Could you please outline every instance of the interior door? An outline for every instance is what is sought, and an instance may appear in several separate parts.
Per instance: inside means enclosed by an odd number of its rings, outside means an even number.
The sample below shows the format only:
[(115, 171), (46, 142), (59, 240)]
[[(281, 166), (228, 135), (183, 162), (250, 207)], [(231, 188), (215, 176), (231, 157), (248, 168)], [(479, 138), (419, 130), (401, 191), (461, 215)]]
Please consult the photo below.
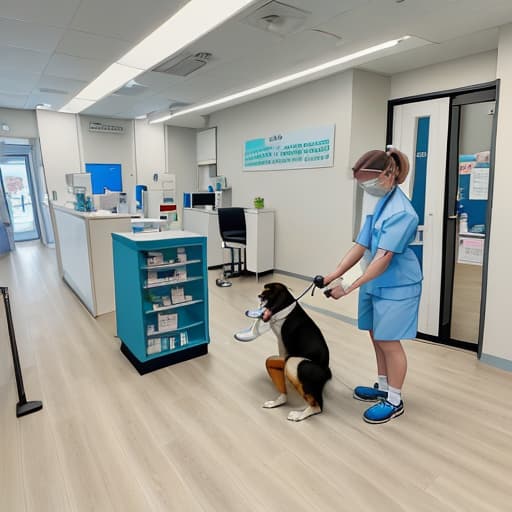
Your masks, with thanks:
[(441, 317), (440, 336), (455, 345), (476, 349), (483, 329), (482, 299), (485, 295), (484, 284), (486, 268), (485, 256), (487, 247), (490, 217), (489, 189), (492, 181), (493, 141), (496, 120), (494, 115), (496, 94), (495, 89), (462, 94), (453, 97), (451, 109), (451, 130), (449, 156), (449, 174), (448, 184), (445, 268)]
[(392, 143), (409, 157), (411, 168), (408, 178), (401, 186), (410, 199), (420, 219), (417, 238), (414, 243), (413, 248), (421, 264), (424, 277), (419, 313), (418, 329), (420, 333), (438, 337), (439, 329), (443, 259), (443, 235), (446, 177), (446, 159), (448, 142), (450, 98), (437, 99), (403, 104), (394, 106), (393, 114)]

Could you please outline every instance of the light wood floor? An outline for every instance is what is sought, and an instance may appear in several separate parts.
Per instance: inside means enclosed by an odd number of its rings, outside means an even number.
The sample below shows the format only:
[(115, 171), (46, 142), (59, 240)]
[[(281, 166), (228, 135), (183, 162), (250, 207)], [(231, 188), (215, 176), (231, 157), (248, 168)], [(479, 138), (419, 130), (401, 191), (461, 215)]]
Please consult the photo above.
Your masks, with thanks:
[[(17, 420), (15, 414), (16, 392), (3, 309), (0, 314), (0, 510), (8, 512), (110, 511), (243, 512), (257, 511), (366, 512), (503, 512), (512, 510), (512, 410), (510, 405), (512, 374), (479, 363), (474, 354), (414, 341), (406, 342), (410, 368), (405, 390), (406, 414), (385, 425), (366, 425), (360, 417), (366, 405), (351, 398), (352, 386), (374, 382), (373, 354), (366, 336), (351, 324), (355, 315), (355, 300), (329, 302), (318, 294), (303, 301), (329, 310), (327, 315), (311, 308), (311, 314), (328, 338), (334, 377), (326, 389), (324, 413), (297, 424), (285, 420), (292, 406), (303, 406), (295, 395), (291, 404), (272, 410), (261, 409), (261, 404), (275, 395), (264, 368), (265, 357), (276, 352), (274, 340), (270, 332), (252, 343), (240, 344), (232, 339), (233, 332), (247, 325), (242, 311), (255, 305), (259, 286), (253, 278), (238, 278), (230, 289), (214, 286), (215, 272), (210, 276), (211, 342), (209, 355), (140, 377), (119, 351), (119, 342), (114, 336), (114, 315), (93, 319), (58, 277), (54, 251), (31, 243), (20, 245), (16, 253), (0, 259), (0, 282), (9, 286), (28, 400), (42, 399), (44, 410)], [(276, 274), (273, 279), (288, 283), (298, 295), (308, 283)]]

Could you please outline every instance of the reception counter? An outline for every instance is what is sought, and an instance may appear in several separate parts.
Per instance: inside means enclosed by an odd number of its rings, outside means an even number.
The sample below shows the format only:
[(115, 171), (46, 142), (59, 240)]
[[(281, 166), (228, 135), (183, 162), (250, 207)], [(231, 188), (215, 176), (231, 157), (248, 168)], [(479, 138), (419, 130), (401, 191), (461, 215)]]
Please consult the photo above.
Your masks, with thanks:
[(95, 212), (78, 212), (68, 207), (52, 203), (59, 268), (62, 277), (75, 293), (93, 316), (101, 315), (115, 310), (113, 267), (112, 243), (111, 232), (131, 232), (131, 216), (127, 214), (99, 214)]

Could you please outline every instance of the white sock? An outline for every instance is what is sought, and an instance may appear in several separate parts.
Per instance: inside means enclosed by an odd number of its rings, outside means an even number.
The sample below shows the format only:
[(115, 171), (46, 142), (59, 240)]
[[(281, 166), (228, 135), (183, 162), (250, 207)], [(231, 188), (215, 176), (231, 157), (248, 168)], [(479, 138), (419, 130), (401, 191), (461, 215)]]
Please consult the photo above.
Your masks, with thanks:
[(396, 406), (400, 404), (401, 400), (401, 391), (400, 389), (389, 386), (388, 390), (388, 394), (387, 401)]
[(378, 386), (379, 390), (386, 391), (388, 391), (388, 385), (387, 376), (385, 375), (378, 375)]

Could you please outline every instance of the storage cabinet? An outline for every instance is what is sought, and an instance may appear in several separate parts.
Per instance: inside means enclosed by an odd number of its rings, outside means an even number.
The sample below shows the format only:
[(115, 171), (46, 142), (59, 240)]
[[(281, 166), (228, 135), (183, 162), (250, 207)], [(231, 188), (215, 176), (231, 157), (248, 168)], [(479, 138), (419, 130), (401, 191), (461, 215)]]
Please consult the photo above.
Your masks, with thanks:
[(207, 346), (209, 341), (208, 306), (208, 288), (206, 261), (206, 237), (182, 230), (162, 233), (112, 233), (113, 243), (117, 334), (121, 341), (121, 350), (138, 371), (142, 374), (207, 353)]
[(216, 134), (216, 128), (211, 128), (197, 132), (196, 138), (197, 164), (200, 165), (208, 165), (215, 164), (217, 159)]

